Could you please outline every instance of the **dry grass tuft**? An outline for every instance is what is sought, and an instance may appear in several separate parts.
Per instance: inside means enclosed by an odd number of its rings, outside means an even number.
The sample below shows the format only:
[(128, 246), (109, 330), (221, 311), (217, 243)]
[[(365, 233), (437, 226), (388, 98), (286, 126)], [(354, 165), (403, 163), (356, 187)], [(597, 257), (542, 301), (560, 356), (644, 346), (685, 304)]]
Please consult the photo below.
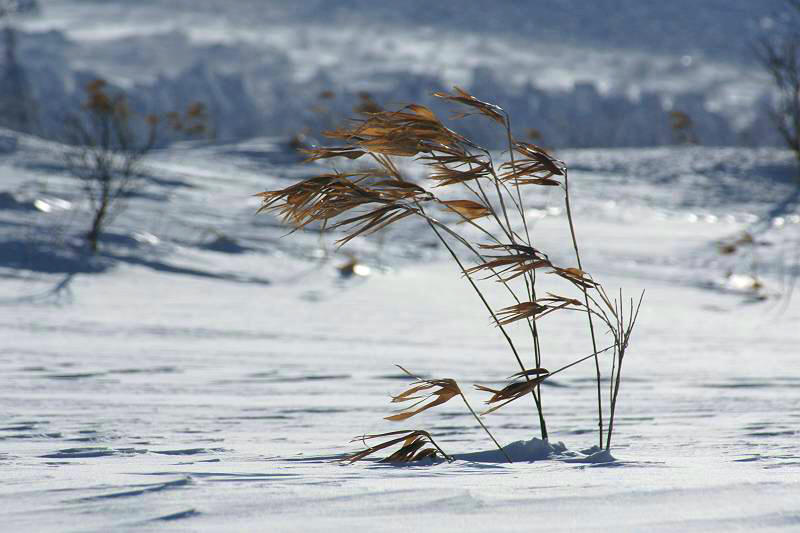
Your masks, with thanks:
[[(568, 167), (541, 147), (514, 139), (510, 117), (501, 107), (479, 99), (456, 86), (453, 93), (434, 93), (437, 98), (467, 109), (454, 115), (458, 118), (474, 115), (491, 120), (503, 129), (508, 141), (505, 161), (496, 162), (493, 153), (446, 126), (431, 109), (414, 103), (393, 111), (374, 106), (360, 106), (361, 116), (326, 134), (339, 145), (331, 147), (315, 147), (306, 151), (309, 162), (340, 158), (355, 161), (356, 170), (323, 173), (280, 190), (262, 192), (262, 211), (272, 211), (297, 230), (314, 223), (324, 230), (338, 230), (344, 233), (337, 241), (340, 246), (357, 237), (369, 235), (412, 216), (422, 219), (449, 253), (507, 343), (519, 369), (514, 382), (499, 390), (477, 385), (478, 390), (491, 393), (489, 413), (530, 393), (536, 408), (542, 439), (548, 438), (540, 385), (546, 378), (593, 358), (597, 385), (597, 413), (600, 448), (610, 445), (621, 365), (639, 307), (625, 314), (618, 303), (609, 300), (602, 286), (582, 266), (570, 203)], [(567, 226), (574, 250), (576, 266), (555, 265), (535, 244), (533, 233), (527, 222), (522, 189), (535, 192), (539, 186), (563, 189)], [(551, 373), (542, 367), (544, 355), (540, 344), (541, 320), (548, 315), (568, 311), (585, 313), (592, 353)], [(391, 421), (405, 420), (459, 397), (498, 447), (503, 450), (471, 407), (459, 385), (453, 379), (421, 379), (402, 369), (417, 381), (392, 399), (393, 403), (413, 402), (402, 411), (385, 418)], [(431, 452), (425, 447), (426, 432), (390, 432), (368, 438), (404, 434), (353, 456), (355, 460), (403, 441), (403, 447), (390, 457), (398, 461), (414, 460)], [(605, 443), (599, 355), (614, 348), (611, 373), (615, 383), (608, 401), (611, 412)], [(523, 361), (524, 355), (505, 328), (520, 324), (530, 332), (532, 365)], [(427, 169), (425, 180), (411, 182), (395, 163), (397, 158), (413, 158)], [(575, 294), (562, 296), (542, 291), (542, 272), (564, 279)], [(491, 303), (478, 283), (489, 279), (501, 284), (508, 300), (499, 305)], [(598, 351), (594, 321), (605, 323), (615, 344)], [(478, 233), (483, 243), (474, 243), (465, 236), (464, 227)], [(458, 193), (441, 199), (440, 190)]]

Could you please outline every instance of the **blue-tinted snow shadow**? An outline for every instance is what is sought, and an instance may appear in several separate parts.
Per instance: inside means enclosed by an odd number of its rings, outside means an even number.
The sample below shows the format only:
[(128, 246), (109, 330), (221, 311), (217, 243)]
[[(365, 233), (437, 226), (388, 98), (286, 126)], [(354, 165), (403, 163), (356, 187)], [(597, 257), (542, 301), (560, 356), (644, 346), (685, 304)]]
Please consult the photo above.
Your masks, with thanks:
[(84, 246), (69, 244), (56, 245), (45, 241), (35, 241), (8, 240), (0, 242), (0, 267), (24, 270), (46, 274), (66, 274), (97, 273), (104, 272), (113, 265), (109, 259), (100, 256), (92, 257)]
[[(10, 240), (0, 241), (0, 268), (5, 268), (17, 273), (23, 271), (36, 274), (55, 275), (64, 275), (52, 287), (39, 293), (14, 298), (11, 302), (47, 300), (53, 296), (68, 294), (70, 285), (76, 276), (82, 274), (99, 274), (109, 271), (119, 264), (138, 265), (158, 272), (265, 286), (272, 284), (268, 278), (175, 265), (168, 261), (165, 256), (168, 251), (140, 241), (128, 234), (108, 232), (100, 239), (100, 251), (94, 255), (86, 244), (76, 236), (65, 242), (51, 242), (44, 238), (28, 240)], [(229, 248), (227, 253), (238, 253), (234, 250)]]

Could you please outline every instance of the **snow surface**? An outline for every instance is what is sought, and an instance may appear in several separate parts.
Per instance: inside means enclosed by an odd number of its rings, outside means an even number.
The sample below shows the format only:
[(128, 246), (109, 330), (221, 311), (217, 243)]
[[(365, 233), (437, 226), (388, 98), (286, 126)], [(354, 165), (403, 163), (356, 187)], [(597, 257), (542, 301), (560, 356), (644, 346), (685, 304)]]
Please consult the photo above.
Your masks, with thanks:
[[(609, 288), (648, 292), (626, 362), (612, 455), (596, 450), (593, 367), (587, 362), (549, 381), (543, 392), (553, 446), (540, 442), (534, 407), (522, 399), (484, 418), (499, 440), (534, 461), (505, 464), (470, 415), (453, 401), (398, 425), (382, 419), (391, 412), (389, 396), (408, 384), (393, 363), (426, 376), (454, 378), (461, 383), (499, 384), (516, 368), (500, 336), (446, 256), (423, 227), (410, 221), (379, 240), (354, 241), (351, 253), (371, 269), (371, 276), (341, 277), (338, 268), (349, 261), (310, 231), (283, 238), (286, 231), (272, 215), (255, 215), (255, 192), (280, 186), (320, 168), (303, 166), (274, 139), (258, 139), (236, 144), (184, 144), (154, 153), (147, 161), (144, 187), (110, 229), (98, 257), (87, 260), (79, 241), (88, 219), (87, 207), (63, 167), (63, 146), (4, 131), (15, 147), (0, 155), (4, 194), (0, 203), (0, 328), (2, 332), (0, 411), (0, 517), (5, 531), (327, 531), (340, 528), (363, 530), (581, 530), (714, 531), (798, 528), (800, 377), (797, 362), (800, 310), (795, 300), (754, 298), (751, 290), (727, 284), (726, 274), (751, 276), (754, 263), (768, 293), (781, 293), (784, 274), (793, 264), (800, 219), (792, 194), (791, 156), (783, 151), (727, 149), (573, 150), (558, 153), (572, 166), (575, 214), (586, 267)], [(351, 437), (405, 428), (427, 429), (456, 462), (398, 467), (369, 461), (343, 466), (335, 460), (360, 448)], [(557, 192), (527, 197), (538, 244), (560, 262), (571, 256)], [(554, 316), (542, 323), (544, 365), (555, 368), (591, 351), (579, 320)], [(717, 242), (760, 227), (758, 259), (719, 256)], [(502, 305), (505, 295), (489, 286), (490, 296)], [(468, 392), (474, 406), (484, 398)]]
[[(0, 422), (0, 531), (245, 531), (574, 530), (673, 531), (790, 530), (800, 528), (800, 372), (797, 362), (800, 310), (791, 280), (798, 276), (800, 215), (791, 154), (775, 149), (678, 147), (558, 150), (571, 169), (573, 206), (585, 267), (610, 290), (648, 291), (625, 365), (612, 451), (597, 450), (593, 365), (588, 362), (545, 382), (543, 399), (552, 438), (541, 442), (534, 407), (522, 399), (483, 419), (517, 462), (507, 465), (471, 416), (454, 401), (396, 425), (382, 419), (391, 412), (390, 398), (409, 383), (394, 363), (425, 376), (456, 378), (477, 408), (483, 399), (469, 384), (499, 385), (517, 368), (500, 335), (425, 224), (408, 219), (372, 240), (357, 239), (339, 253), (313, 230), (291, 235), (273, 215), (256, 215), (258, 191), (282, 187), (323, 167), (303, 165), (282, 136), (348, 116), (359, 91), (368, 91), (384, 104), (425, 101), (431, 91), (458, 83), (511, 109), (517, 127), (538, 127), (549, 146), (647, 146), (674, 142), (665, 113), (674, 108), (690, 113), (702, 143), (772, 145), (776, 139), (764, 115), (769, 86), (749, 55), (749, 43), (782, 24), (779, 0), (644, 1), (506, 0), (488, 15), (482, 4), (350, 0), (338, 2), (167, 0), (47, 0), (38, 15), (17, 20), (18, 54), (40, 111), (35, 133), (57, 139), (65, 112), (80, 105), (82, 84), (99, 75), (135, 94), (135, 104), (152, 111), (176, 109), (197, 98), (209, 106), (218, 141), (179, 143), (152, 153), (143, 169), (143, 187), (109, 228), (97, 257), (87, 257), (82, 237), (89, 222), (88, 205), (64, 169), (64, 145), (0, 128)], [(456, 461), (395, 467), (370, 460), (344, 467), (338, 459), (361, 448), (352, 437), (406, 428), (427, 429)], [(572, 260), (559, 191), (549, 188), (525, 198), (538, 245), (561, 264)], [(544, 366), (557, 368), (592, 351), (578, 318), (553, 316), (542, 322)], [(328, 88), (337, 92), (326, 116), (310, 110)], [(747, 231), (755, 242), (725, 256), (721, 246), (741, 240)], [(492, 301), (507, 306), (505, 294), (487, 284)], [(468, 133), (490, 140), (483, 128), (465, 122)], [(510, 330), (524, 344), (524, 330)]]

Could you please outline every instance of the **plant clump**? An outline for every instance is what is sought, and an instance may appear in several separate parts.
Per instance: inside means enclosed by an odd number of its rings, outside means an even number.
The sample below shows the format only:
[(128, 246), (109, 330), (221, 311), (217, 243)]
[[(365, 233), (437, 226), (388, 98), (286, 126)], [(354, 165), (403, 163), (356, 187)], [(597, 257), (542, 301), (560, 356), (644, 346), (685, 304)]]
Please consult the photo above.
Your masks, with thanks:
[[(530, 396), (535, 407), (542, 439), (547, 441), (548, 433), (541, 384), (548, 378), (591, 359), (595, 366), (599, 449), (610, 448), (623, 362), (643, 298), (625, 303), (620, 290), (618, 298), (610, 299), (602, 285), (583, 269), (571, 208), (567, 165), (540, 147), (513, 137), (510, 117), (501, 107), (479, 99), (457, 87), (454, 93), (433, 93), (438, 98), (461, 108), (454, 118), (476, 115), (497, 123), (507, 138), (507, 159), (498, 163), (490, 151), (446, 126), (427, 106), (412, 104), (395, 111), (373, 108), (363, 109), (360, 118), (325, 134), (339, 144), (307, 149), (308, 160), (346, 159), (355, 162), (355, 170), (336, 170), (314, 176), (280, 190), (261, 192), (261, 211), (274, 212), (297, 230), (313, 224), (325, 230), (339, 230), (344, 234), (336, 242), (341, 247), (356, 238), (372, 234), (412, 216), (421, 219), (443, 245), (505, 339), (519, 371), (509, 378), (514, 381), (499, 389), (476, 384), (477, 391), (490, 394), (484, 416), (522, 397)], [(542, 187), (562, 189), (568, 228), (576, 263), (558, 266), (536, 245), (533, 232), (526, 219), (523, 191)], [(584, 315), (592, 353), (552, 372), (544, 368), (540, 341), (542, 320), (550, 314), (576, 311)], [(392, 398), (393, 403), (416, 402), (387, 420), (402, 421), (459, 397), (499, 449), (505, 453), (453, 379), (419, 379), (400, 367), (416, 380), (409, 389)], [(415, 430), (366, 436), (356, 440), (393, 437), (345, 459), (350, 463), (402, 442), (401, 448), (386, 460), (404, 462), (437, 456), (448, 457), (425, 431)], [(427, 168), (425, 181), (414, 182), (399, 169), (395, 160), (414, 158)], [(511, 302), (501, 306), (492, 305), (479, 283), (491, 280), (502, 285)], [(575, 294), (562, 295), (541, 291), (543, 274), (560, 277)], [(506, 328), (521, 322), (531, 335), (528, 355), (512, 340)], [(602, 392), (600, 355), (611, 353), (610, 388), (606, 397)], [(606, 327), (612, 340), (610, 346), (598, 350), (596, 322)], [(481, 236), (482, 242), (468, 240), (464, 227)], [(463, 194), (455, 199), (439, 197), (442, 190)], [(604, 403), (608, 405), (608, 421), (604, 422)]]

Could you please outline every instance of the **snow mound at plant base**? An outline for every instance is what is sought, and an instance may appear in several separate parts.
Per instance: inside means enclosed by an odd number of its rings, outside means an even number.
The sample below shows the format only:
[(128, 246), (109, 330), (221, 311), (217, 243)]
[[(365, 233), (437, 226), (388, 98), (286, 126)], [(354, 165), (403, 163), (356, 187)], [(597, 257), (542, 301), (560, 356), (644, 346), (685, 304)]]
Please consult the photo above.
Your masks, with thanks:
[(595, 445), (590, 448), (582, 451), (576, 454), (569, 454), (574, 456), (563, 459), (564, 462), (569, 463), (591, 463), (598, 464), (615, 462), (616, 458), (611, 453), (609, 449), (601, 449)]
[(563, 442), (552, 443), (538, 438), (533, 438), (526, 441), (515, 441), (503, 447), (505, 454), (496, 449), (478, 452), (453, 455), (456, 460), (480, 463), (508, 463), (506, 455), (514, 462), (531, 462), (554, 458), (570, 463), (605, 463), (617, 461), (608, 450), (602, 450), (595, 446), (580, 452), (569, 451)]

